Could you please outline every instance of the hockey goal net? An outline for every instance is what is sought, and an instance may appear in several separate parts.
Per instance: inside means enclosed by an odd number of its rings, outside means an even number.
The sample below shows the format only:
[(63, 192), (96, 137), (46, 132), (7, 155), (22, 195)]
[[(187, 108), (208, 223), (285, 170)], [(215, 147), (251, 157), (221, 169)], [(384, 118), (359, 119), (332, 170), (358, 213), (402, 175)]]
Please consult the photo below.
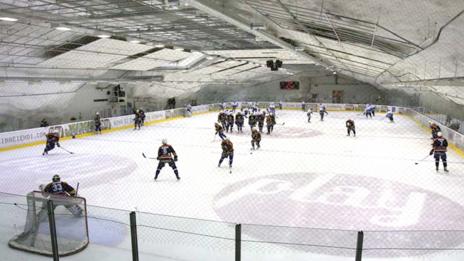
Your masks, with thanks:
[(24, 230), (21, 234), (17, 235), (9, 241), (9, 246), (13, 248), (30, 252), (51, 256), (53, 255), (51, 233), (50, 235), (49, 216), (47, 202), (52, 200), (54, 208), (53, 215), (54, 215), (59, 255), (64, 256), (76, 253), (84, 249), (89, 244), (88, 232), (86, 203), (85, 198), (54, 195), (38, 191), (34, 191), (27, 194), (27, 215)]

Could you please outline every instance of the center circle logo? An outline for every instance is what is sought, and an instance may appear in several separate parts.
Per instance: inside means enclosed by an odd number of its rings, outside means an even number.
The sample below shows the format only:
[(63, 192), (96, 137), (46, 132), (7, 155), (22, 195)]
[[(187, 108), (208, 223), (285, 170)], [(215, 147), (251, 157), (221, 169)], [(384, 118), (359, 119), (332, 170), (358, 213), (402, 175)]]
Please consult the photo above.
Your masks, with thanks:
[[(359, 229), (365, 231), (365, 248), (376, 248), (376, 251), (365, 251), (363, 255), (370, 257), (396, 257), (427, 254), (433, 251), (420, 248), (440, 249), (458, 247), (464, 240), (459, 233), (435, 232), (439, 230), (464, 230), (464, 225), (460, 217), (464, 216), (464, 207), (442, 195), (413, 185), (372, 177), (344, 175), (336, 174), (293, 173), (258, 177), (241, 181), (224, 188), (214, 199), (214, 210), (220, 218), (226, 221), (247, 224), (260, 224), (261, 226), (245, 225), (241, 228), (243, 234), (256, 240), (281, 242), (283, 246), (304, 251), (330, 255), (351, 256), (356, 245), (356, 234)], [(396, 248), (408, 249), (408, 251), (394, 250)], [(267, 227), (261, 225), (278, 226), (280, 227)]]
[(137, 166), (135, 162), (131, 159), (115, 155), (67, 154), (51, 154), (46, 156), (35, 156), (18, 158), (0, 161), (0, 166), (3, 170), (0, 176), (0, 191), (3, 192), (17, 194), (25, 194), (34, 190), (38, 190), (39, 184), (45, 184), (51, 182), (52, 175), (59, 174), (62, 178), (62, 180), (67, 182), (71, 185), (75, 185), (78, 181), (81, 187), (86, 188), (108, 183), (109, 180), (113, 181), (129, 175)]

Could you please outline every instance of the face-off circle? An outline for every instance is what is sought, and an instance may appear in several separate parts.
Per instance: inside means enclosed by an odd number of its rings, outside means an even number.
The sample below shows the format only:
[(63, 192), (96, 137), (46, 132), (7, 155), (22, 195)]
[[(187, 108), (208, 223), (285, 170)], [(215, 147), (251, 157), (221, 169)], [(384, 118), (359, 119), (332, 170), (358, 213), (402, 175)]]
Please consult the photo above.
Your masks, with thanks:
[[(214, 208), (219, 217), (226, 221), (247, 224), (260, 224), (290, 227), (243, 226), (242, 231), (245, 235), (257, 240), (296, 243), (323, 246), (336, 246), (341, 248), (314, 247), (298, 245), (285, 245), (291, 248), (303, 251), (332, 255), (351, 256), (354, 252), (343, 248), (356, 248), (356, 230), (365, 230), (364, 248), (383, 248), (385, 250), (365, 251), (363, 256), (374, 257), (394, 257), (429, 254), (432, 250), (410, 250), (427, 247), (432, 249), (457, 247), (464, 242), (462, 233), (431, 232), (430, 230), (463, 230), (464, 226), (459, 217), (464, 216), (464, 207), (437, 193), (421, 188), (399, 182), (370, 177), (333, 174), (295, 173), (258, 177), (238, 182), (223, 189), (215, 198)], [(390, 250), (396, 248), (410, 248), (406, 251)], [(312, 227), (325, 229), (303, 229)]]
[(60, 175), (62, 180), (73, 186), (79, 181), (81, 187), (86, 188), (103, 184), (122, 178), (131, 174), (137, 167), (136, 163), (132, 159), (114, 155), (66, 154), (51, 154), (46, 156), (38, 156), (18, 158), (0, 161), (0, 167), (4, 170), (0, 177), (0, 191), (8, 193), (19, 194), (25, 194), (34, 190), (38, 190), (38, 185), (51, 182), (52, 176), (56, 174)]

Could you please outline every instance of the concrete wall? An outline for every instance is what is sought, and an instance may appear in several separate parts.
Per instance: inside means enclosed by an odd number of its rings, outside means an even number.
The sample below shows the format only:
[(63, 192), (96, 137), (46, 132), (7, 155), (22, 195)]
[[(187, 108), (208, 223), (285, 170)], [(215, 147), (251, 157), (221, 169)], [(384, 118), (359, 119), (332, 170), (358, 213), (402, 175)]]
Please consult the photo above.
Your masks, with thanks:
[[(108, 99), (110, 95), (106, 93), (111, 89), (97, 89), (98, 83), (69, 82), (43, 81), (32, 82), (22, 81), (17, 81), (0, 84), (0, 131), (10, 131), (14, 130), (38, 127), (41, 121), (44, 117), (50, 124), (58, 124), (66, 122), (70, 122), (71, 117), (77, 120), (85, 120), (92, 119), (97, 111), (101, 113), (103, 117), (121, 115), (121, 105), (125, 105), (125, 103), (116, 104), (107, 102), (95, 102), (94, 99)], [(131, 88), (127, 88), (126, 94), (130, 97), (126, 101), (131, 102)]]
[[(332, 102), (332, 91), (339, 90), (344, 92), (342, 103), (373, 103), (383, 99), (384, 94), (376, 88), (371, 85), (347, 78), (339, 75), (314, 74), (301, 74), (255, 85), (209, 85), (194, 94), (180, 97), (181, 102), (186, 102), (190, 100), (197, 100), (198, 104), (217, 102), (238, 100), (249, 101), (287, 101), (300, 102), (303, 100), (309, 102)], [(300, 81), (300, 90), (281, 90), (278, 82), (288, 80)]]
[(402, 106), (409, 107), (423, 107), (425, 111), (424, 112), (428, 114), (439, 114), (448, 115), (449, 117), (464, 121), (464, 106), (456, 103), (437, 94), (430, 91), (419, 92), (415, 93), (407, 93), (403, 91), (395, 90), (384, 90), (385, 95), (386, 103), (392, 105)]

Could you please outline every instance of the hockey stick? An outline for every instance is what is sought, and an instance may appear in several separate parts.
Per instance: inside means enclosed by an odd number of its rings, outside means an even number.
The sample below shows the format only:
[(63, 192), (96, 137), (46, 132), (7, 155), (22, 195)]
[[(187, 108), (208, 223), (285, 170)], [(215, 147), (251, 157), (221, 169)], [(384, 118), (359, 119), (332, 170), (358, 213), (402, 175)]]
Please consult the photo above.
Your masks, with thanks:
[(71, 154), (73, 154), (75, 153), (66, 149), (61, 146), (58, 148), (60, 148), (65, 151)]
[(147, 159), (157, 159), (153, 157), (148, 157), (145, 155), (146, 154), (142, 152), (142, 156)]
[(427, 156), (416, 162), (415, 161), (415, 165), (418, 165), (420, 161), (423, 161), (429, 157), (431, 155), (427, 155)]

